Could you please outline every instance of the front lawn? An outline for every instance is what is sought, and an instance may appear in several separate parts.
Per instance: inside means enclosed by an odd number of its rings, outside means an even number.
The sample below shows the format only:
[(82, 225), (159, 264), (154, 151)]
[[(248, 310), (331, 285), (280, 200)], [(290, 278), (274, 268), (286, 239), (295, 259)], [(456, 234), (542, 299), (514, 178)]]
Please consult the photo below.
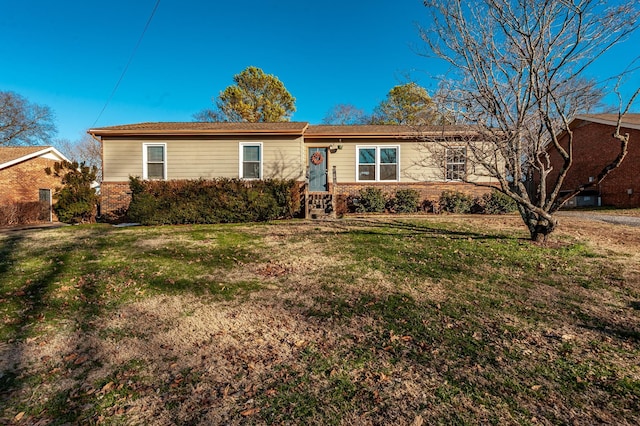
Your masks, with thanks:
[(532, 245), (516, 217), (438, 217), (317, 222), (296, 221), (249, 225), (181, 226), (116, 228), (100, 225), (0, 233), (0, 423), (5, 424), (430, 424), (639, 424), (640, 418), (640, 288), (638, 256), (640, 229), (599, 225), (602, 234), (589, 233), (580, 227), (554, 236), (549, 246)]

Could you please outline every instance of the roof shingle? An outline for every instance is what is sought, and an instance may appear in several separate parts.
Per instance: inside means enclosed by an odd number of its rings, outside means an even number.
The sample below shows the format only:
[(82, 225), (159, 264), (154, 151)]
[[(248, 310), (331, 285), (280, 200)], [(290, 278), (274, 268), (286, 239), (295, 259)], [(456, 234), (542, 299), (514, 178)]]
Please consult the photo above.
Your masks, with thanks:
[(20, 158), (40, 151), (49, 147), (45, 146), (13, 146), (11, 147), (0, 147), (0, 165)]
[(120, 135), (129, 134), (213, 134), (236, 133), (279, 133), (302, 134), (309, 124), (305, 122), (251, 123), (241, 122), (236, 123), (226, 122), (222, 123), (216, 122), (148, 122), (141, 123), (104, 127), (91, 129), (87, 132), (100, 136), (114, 134)]
[[(612, 125), (616, 125), (618, 118), (618, 113), (614, 114), (586, 114), (577, 116), (576, 118), (590, 121), (601, 122), (606, 122)], [(640, 114), (634, 113), (630, 114), (625, 114), (622, 119), (622, 124), (625, 124), (633, 126), (640, 126)]]

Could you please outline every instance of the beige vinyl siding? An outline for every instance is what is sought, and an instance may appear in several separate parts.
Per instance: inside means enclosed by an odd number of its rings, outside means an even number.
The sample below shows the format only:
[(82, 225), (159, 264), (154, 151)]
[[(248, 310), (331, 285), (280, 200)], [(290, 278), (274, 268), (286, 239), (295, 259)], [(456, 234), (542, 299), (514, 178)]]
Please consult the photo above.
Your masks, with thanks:
[(103, 181), (108, 182), (127, 182), (130, 176), (137, 176), (142, 177), (143, 172), (142, 155), (142, 141), (127, 141), (103, 139)]
[(235, 138), (204, 138), (200, 139), (152, 138), (135, 139), (131, 138), (103, 138), (104, 181), (109, 182), (127, 181), (130, 176), (142, 176), (143, 143), (166, 143), (167, 179), (208, 179), (220, 177), (239, 178), (239, 142), (263, 142), (263, 167), (264, 177), (294, 178), (299, 179), (304, 176), (303, 170), (302, 137), (267, 137), (253, 136), (247, 137), (239, 136)]
[[(398, 182), (405, 183), (428, 182), (445, 182), (444, 157), (438, 156), (436, 151), (443, 148), (435, 146), (428, 146), (424, 143), (397, 139), (373, 139), (361, 138), (338, 142), (330, 139), (322, 140), (308, 140), (305, 147), (325, 147), (342, 145), (344, 148), (328, 155), (328, 161), (329, 175), (332, 180), (332, 169), (335, 165), (337, 183), (357, 183), (357, 147), (370, 146), (378, 146), (399, 147), (399, 160), (400, 174)], [(469, 176), (469, 180), (480, 182), (491, 182), (496, 180), (485, 177)], [(366, 184), (366, 180), (358, 182)]]

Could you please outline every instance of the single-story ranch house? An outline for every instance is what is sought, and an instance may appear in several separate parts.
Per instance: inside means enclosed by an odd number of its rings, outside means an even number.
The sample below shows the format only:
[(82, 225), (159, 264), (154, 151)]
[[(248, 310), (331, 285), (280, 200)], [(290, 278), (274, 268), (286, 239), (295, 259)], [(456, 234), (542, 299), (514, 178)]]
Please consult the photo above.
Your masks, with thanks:
[[(253, 123), (162, 122), (133, 124), (91, 129), (87, 132), (102, 142), (103, 173), (101, 210), (103, 214), (112, 214), (125, 209), (130, 201), (129, 177), (166, 180), (227, 178), (252, 179), (278, 178), (295, 179), (303, 183), (308, 215), (311, 207), (323, 210), (335, 195), (355, 195), (363, 187), (377, 187), (390, 194), (401, 188), (412, 188), (420, 192), (423, 199), (436, 200), (444, 190), (461, 191), (477, 196), (487, 192), (489, 188), (463, 183), (462, 179), (494, 185), (495, 179), (475, 173), (466, 165), (467, 145), (471, 139), (469, 129), (458, 126), (442, 126), (420, 129), (405, 126), (367, 125), (344, 126), (310, 125), (305, 122)], [(433, 146), (440, 146), (440, 154), (434, 155)], [(446, 146), (432, 143), (435, 139), (446, 142)]]
[[(50, 221), (54, 218), (51, 211), (52, 195), (55, 188), (61, 186), (61, 179), (45, 174), (45, 168), (51, 167), (57, 162), (69, 160), (53, 146), (6, 146), (0, 148), (0, 212), (2, 224), (9, 224), (24, 223), (39, 220)], [(39, 213), (37, 207), (42, 206)]]
[[(592, 115), (579, 115), (570, 124), (570, 128), (573, 133), (573, 162), (561, 188), (570, 190), (595, 181), (600, 171), (615, 159), (620, 150), (620, 141), (613, 137), (618, 119), (618, 114), (596, 114)], [(622, 118), (620, 134), (629, 133), (628, 153), (618, 168), (612, 171), (600, 184), (588, 188), (566, 203), (564, 207), (601, 206), (609, 206), (623, 208), (640, 207), (640, 114), (627, 114)], [(554, 149), (550, 154), (550, 160), (555, 169), (550, 175), (549, 182), (553, 181), (561, 168), (562, 159)], [(568, 134), (560, 135), (560, 143), (566, 147), (568, 142)]]

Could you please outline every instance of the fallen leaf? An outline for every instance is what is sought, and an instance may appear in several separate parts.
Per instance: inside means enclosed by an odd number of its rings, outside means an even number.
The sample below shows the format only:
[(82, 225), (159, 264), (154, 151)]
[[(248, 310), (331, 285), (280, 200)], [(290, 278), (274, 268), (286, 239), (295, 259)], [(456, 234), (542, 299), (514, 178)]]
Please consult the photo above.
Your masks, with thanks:
[(412, 426), (422, 426), (424, 423), (424, 419), (419, 415), (417, 415), (411, 425)]
[(85, 362), (89, 359), (88, 356), (84, 355), (85, 356), (78, 357), (74, 362), (75, 365), (79, 365)]
[(260, 408), (251, 408), (253, 409), (248, 409), (244, 411), (243, 410), (240, 414), (245, 417), (254, 415), (260, 412)]
[(106, 384), (102, 387), (101, 391), (106, 393), (114, 388), (114, 382), (112, 381)]
[(78, 354), (76, 353), (71, 353), (63, 358), (63, 359), (65, 362), (69, 362), (75, 360), (78, 356)]

